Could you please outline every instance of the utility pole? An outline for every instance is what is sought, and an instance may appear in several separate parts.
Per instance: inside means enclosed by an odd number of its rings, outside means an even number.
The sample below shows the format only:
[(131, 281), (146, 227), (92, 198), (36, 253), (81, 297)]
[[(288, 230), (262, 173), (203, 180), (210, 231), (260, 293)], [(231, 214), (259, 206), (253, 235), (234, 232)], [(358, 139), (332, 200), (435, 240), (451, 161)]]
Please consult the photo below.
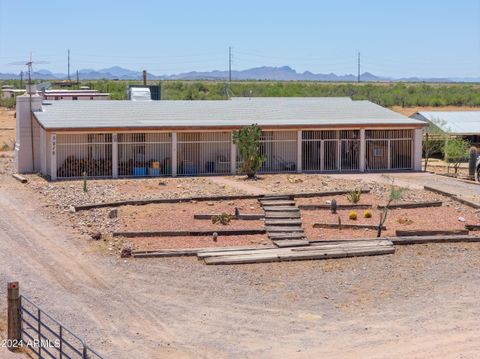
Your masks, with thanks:
[(70, 72), (70, 49), (68, 49), (68, 79), (69, 83), (71, 81)]
[(231, 82), (231, 73), (232, 57), (232, 49), (233, 48), (229, 47), (229, 82)]
[(76, 80), (78, 86), (79, 83), (79, 73), (77, 68), (76, 73)]
[(361, 74), (360, 76), (361, 66), (361, 55), (359, 51), (358, 53), (358, 67), (357, 82), (360, 83), (361, 78), (360, 80)]
[(20, 73), (20, 88), (23, 88), (23, 69)]

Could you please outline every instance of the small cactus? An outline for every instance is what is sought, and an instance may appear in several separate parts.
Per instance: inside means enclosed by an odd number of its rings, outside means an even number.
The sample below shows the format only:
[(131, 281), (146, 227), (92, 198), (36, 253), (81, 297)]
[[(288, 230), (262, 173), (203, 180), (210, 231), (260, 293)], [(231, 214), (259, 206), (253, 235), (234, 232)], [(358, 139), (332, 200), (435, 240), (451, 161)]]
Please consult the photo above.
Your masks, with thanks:
[(357, 220), (357, 213), (355, 211), (351, 211), (349, 214), (349, 219), (352, 220)]
[(333, 199), (330, 204), (330, 209), (332, 214), (336, 214), (337, 208), (337, 203), (335, 199)]
[(356, 189), (354, 190), (349, 192), (347, 196), (348, 201), (355, 204), (359, 202), (361, 198), (361, 193), (362, 195), (361, 189)]
[(82, 173), (83, 177), (83, 192), (87, 193), (86, 192), (88, 191), (87, 184), (87, 173), (85, 172)]
[(365, 210), (364, 213), (364, 218), (372, 218), (372, 212), (368, 210)]

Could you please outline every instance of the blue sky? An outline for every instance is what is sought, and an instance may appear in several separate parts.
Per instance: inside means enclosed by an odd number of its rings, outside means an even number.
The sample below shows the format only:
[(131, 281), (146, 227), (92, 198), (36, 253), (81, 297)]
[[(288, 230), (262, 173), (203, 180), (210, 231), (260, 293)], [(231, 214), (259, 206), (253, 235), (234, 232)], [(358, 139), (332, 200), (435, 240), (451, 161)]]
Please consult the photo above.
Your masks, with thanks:
[(362, 71), (389, 76), (480, 77), (480, 0), (398, 0), (264, 1), (210, 1), (84, 0), (80, 1), (50, 0), (0, 0), (0, 72), (20, 72), (19, 68), (6, 64), (25, 59), (32, 50), (34, 59), (50, 61), (49, 65), (38, 65), (37, 69), (66, 72), (66, 49), (71, 48), (72, 70), (87, 68), (99, 69), (117, 65), (135, 70), (147, 69), (154, 74), (169, 74), (197, 70), (228, 69), (228, 47), (233, 46), (233, 70), (266, 65), (276, 66), (289, 65), (298, 71), (356, 73), (357, 51), (362, 53)]

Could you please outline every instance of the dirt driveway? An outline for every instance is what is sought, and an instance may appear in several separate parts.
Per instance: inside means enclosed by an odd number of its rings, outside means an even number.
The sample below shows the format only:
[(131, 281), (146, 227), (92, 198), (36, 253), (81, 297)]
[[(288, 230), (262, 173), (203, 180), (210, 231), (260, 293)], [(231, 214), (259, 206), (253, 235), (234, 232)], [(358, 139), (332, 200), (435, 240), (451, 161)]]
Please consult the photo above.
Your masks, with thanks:
[[(147, 260), (122, 260), (106, 253), (98, 242), (87, 242), (72, 231), (67, 222), (59, 223), (50, 218), (48, 210), (18, 183), (6, 176), (0, 178), (0, 288), (4, 288), (8, 280), (20, 280), (23, 293), (74, 330), (108, 358), (315, 358), (476, 358), (480, 349), (480, 244), (431, 245), (399, 248), (395, 255), (339, 260), (292, 262), (238, 266), (206, 266), (190, 258)], [(5, 296), (0, 296), (0, 310), (5, 311)]]
[(395, 180), (396, 185), (408, 187), (414, 189), (421, 189), (425, 186), (433, 187), (456, 195), (477, 203), (480, 203), (480, 184), (462, 182), (453, 178), (421, 172), (407, 172), (405, 173), (390, 173), (386, 176), (383, 174), (378, 173), (360, 174), (333, 174), (329, 176), (333, 179), (342, 179), (361, 180), (365, 182), (370, 182), (389, 183), (391, 178)]

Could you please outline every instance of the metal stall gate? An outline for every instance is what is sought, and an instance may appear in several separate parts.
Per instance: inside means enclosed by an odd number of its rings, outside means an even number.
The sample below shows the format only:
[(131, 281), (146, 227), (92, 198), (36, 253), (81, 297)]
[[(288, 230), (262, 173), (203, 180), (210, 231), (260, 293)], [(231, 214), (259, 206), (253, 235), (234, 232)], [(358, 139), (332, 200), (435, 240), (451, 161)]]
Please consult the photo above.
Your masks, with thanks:
[(172, 137), (171, 133), (118, 133), (118, 173), (119, 177), (152, 176), (168, 176), (172, 174), (171, 162), (172, 150)]
[(84, 173), (89, 177), (98, 177), (96, 178), (109, 177), (112, 175), (112, 135), (107, 133), (100, 133), (96, 134), (59, 134), (56, 136), (57, 158), (57, 178), (74, 178), (82, 177)]
[(177, 138), (177, 155), (178, 175), (216, 174), (226, 174), (230, 173), (231, 136), (231, 132), (192, 132), (188, 133), (178, 133)]
[(296, 172), (297, 150), (298, 150), (297, 143), (297, 131), (263, 131), (260, 143), (260, 151), (261, 155), (265, 156), (265, 160), (259, 172), (261, 173), (278, 172)]
[(413, 130), (365, 130), (366, 148), (366, 152), (365, 167), (367, 171), (384, 170), (404, 170), (413, 168)]
[(305, 172), (347, 171), (352, 171), (359, 170), (360, 160), (360, 130), (331, 130), (315, 131), (302, 131), (302, 167)]

